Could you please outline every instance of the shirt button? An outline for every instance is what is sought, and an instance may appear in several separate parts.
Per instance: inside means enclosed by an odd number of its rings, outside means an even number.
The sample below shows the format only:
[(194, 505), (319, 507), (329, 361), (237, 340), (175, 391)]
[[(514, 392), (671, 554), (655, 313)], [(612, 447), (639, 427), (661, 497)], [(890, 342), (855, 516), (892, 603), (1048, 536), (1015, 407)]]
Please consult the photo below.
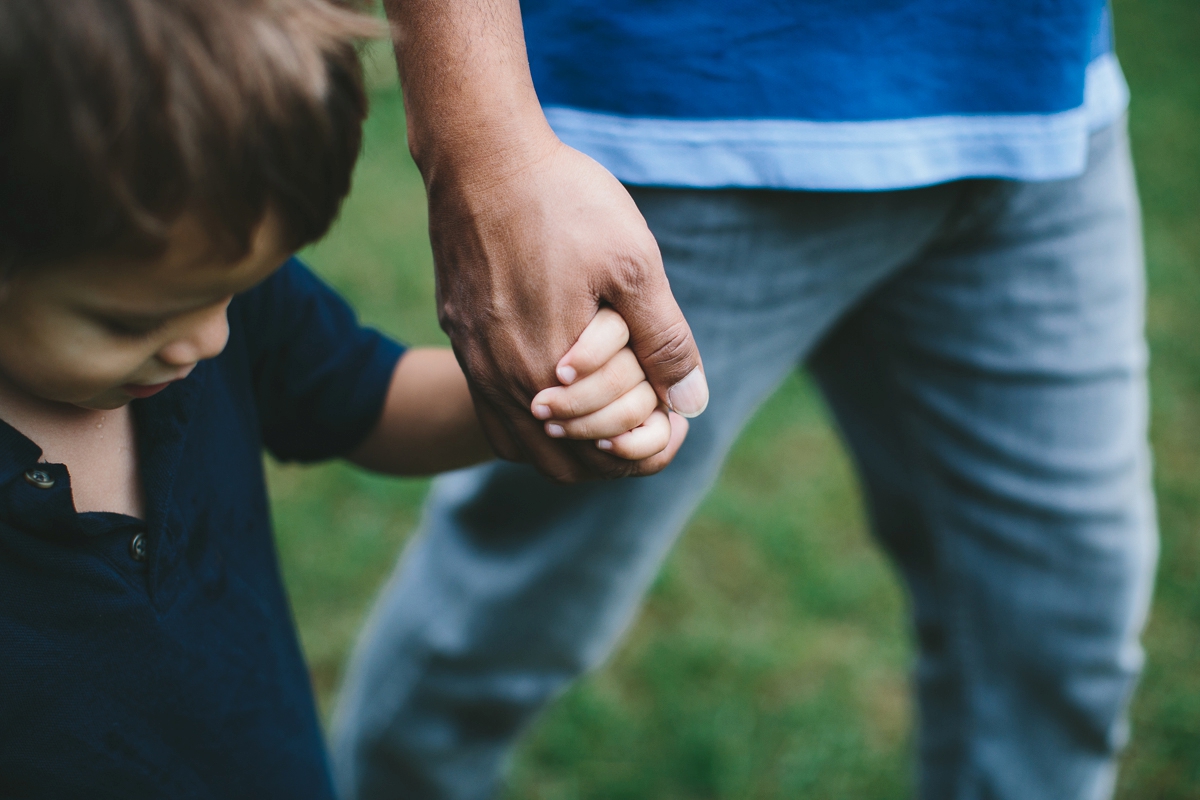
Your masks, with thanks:
[(32, 468), (24, 471), (24, 478), (27, 483), (41, 489), (51, 489), (55, 484), (55, 480), (49, 473), (44, 470), (36, 468)]
[(147, 547), (145, 537), (143, 533), (137, 533), (132, 538), (129, 545), (130, 555), (133, 560), (140, 562), (144, 562), (147, 557)]

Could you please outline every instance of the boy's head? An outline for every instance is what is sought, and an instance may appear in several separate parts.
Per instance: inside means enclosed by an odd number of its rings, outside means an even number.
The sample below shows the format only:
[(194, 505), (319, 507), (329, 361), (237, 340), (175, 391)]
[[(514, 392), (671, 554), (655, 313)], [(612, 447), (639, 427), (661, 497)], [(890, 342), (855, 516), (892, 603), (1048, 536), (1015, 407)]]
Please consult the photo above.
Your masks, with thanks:
[(41, 399), (110, 408), (146, 392), (135, 388), (181, 377), (197, 360), (217, 354), (224, 343), (224, 308), (231, 294), (262, 280), (291, 252), (326, 232), (348, 190), (367, 108), (354, 40), (375, 33), (373, 21), (324, 0), (37, 0), (0, 4), (0, 332), (0, 378)]

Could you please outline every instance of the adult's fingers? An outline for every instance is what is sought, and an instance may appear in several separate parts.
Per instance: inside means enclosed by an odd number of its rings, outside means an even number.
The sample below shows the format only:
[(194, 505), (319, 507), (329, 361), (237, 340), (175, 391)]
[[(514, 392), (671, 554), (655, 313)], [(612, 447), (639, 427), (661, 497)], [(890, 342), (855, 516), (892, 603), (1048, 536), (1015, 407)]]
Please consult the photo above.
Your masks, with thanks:
[(501, 459), (517, 462), (531, 462), (541, 473), (554, 480), (564, 483), (573, 483), (595, 477), (595, 470), (576, 459), (564, 445), (547, 437), (540, 424), (533, 420), (511, 419), (500, 412), (484, 397), (472, 387), (471, 393), (477, 415), (492, 448)]
[[(430, 168), (426, 175), (431, 240), (437, 279), (439, 321), (450, 338), (470, 383), (484, 396), (529, 460), (550, 477), (574, 481), (577, 476), (614, 477), (634, 471), (636, 463), (609, 456), (591, 442), (552, 440), (531, 412), (531, 401), (538, 392), (560, 381), (555, 368), (602, 306), (623, 302), (626, 313), (640, 316), (643, 330), (635, 353), (643, 363), (653, 363), (655, 395), (692, 414), (703, 405), (674, 385), (693, 386), (683, 380), (689, 372), (669, 373), (700, 362), (688, 333), (684, 359), (673, 359), (660, 334), (680, 317), (666, 282), (656, 244), (629, 193), (599, 164), (548, 136), (538, 137), (520, 169), (507, 157), (500, 173), (461, 168)], [(512, 456), (512, 445), (493, 423), (486, 428), (498, 451)], [(674, 315), (661, 313), (654, 307), (664, 304)], [(454, 164), (479, 164), (472, 159)]]
[(522, 447), (509, 429), (505, 417), (475, 391), (471, 388), (471, 395), (477, 416), (486, 437), (493, 450), (499, 458), (510, 461), (525, 461), (527, 458)]
[(571, 450), (563, 446), (563, 442), (557, 441), (547, 436), (539, 422), (529, 417), (509, 421), (514, 427), (514, 436), (519, 439), (528, 454), (528, 459), (544, 476), (561, 483), (574, 483), (598, 476), (593, 469), (588, 468), (572, 454)]

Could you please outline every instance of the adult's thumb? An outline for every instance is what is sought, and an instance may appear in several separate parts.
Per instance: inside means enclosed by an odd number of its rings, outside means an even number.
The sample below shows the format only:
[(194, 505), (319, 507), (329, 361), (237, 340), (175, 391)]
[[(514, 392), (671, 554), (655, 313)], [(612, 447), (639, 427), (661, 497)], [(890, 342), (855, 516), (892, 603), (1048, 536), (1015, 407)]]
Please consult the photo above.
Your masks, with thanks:
[(693, 418), (700, 415), (707, 407), (709, 399), (709, 391), (702, 364), (698, 364), (695, 368), (668, 390), (666, 401), (669, 408), (685, 418)]
[(704, 412), (709, 400), (709, 391), (700, 355), (687, 322), (672, 295), (664, 276), (658, 286), (638, 292), (638, 296), (617, 299), (611, 305), (625, 319), (630, 331), (629, 345), (637, 356), (649, 382), (668, 408), (684, 417), (693, 418)]

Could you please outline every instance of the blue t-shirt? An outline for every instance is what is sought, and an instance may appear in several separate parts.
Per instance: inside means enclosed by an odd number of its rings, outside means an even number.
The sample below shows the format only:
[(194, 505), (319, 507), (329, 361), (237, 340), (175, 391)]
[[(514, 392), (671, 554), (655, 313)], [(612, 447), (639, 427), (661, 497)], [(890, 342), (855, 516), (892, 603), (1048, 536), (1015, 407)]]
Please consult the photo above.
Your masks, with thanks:
[(1085, 165), (1088, 134), (1117, 120), (1127, 104), (1127, 89), (1112, 51), (1107, 0), (584, 0), (523, 0), (522, 7), (533, 80), (551, 125), (565, 142), (589, 154), (627, 183), (664, 186), (874, 190), (920, 186), (969, 176), (1045, 180), (1078, 175)]
[(40, 447), (0, 421), (0, 798), (165, 798), (330, 800), (334, 797), (309, 679), (276, 563), (262, 465), (263, 446), (281, 458), (311, 460), (341, 455), (361, 441), (377, 421), (401, 347), (358, 325), (349, 307), (294, 259), (261, 285), (234, 299), (229, 309), (230, 337), (225, 351), (158, 395), (132, 403), (146, 503), (145, 522), (117, 514), (75, 513), (65, 466), (39, 463)]

